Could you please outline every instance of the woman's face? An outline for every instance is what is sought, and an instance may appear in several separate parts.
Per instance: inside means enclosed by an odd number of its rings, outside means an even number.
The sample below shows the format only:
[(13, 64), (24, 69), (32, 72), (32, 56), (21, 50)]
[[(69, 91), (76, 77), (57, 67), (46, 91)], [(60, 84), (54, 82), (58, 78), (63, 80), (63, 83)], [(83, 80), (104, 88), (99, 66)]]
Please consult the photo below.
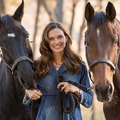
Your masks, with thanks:
[(64, 33), (61, 29), (57, 28), (50, 30), (48, 34), (49, 42), (49, 46), (53, 53), (53, 54), (56, 53), (54, 54), (59, 53), (63, 53), (65, 46), (66, 46), (67, 38), (64, 34)]

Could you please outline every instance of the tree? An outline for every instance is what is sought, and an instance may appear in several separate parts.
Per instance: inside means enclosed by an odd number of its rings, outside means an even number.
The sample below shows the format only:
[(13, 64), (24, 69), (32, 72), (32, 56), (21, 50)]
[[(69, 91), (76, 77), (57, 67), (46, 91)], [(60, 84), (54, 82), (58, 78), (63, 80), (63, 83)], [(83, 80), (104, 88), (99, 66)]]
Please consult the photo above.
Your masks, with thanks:
[(0, 14), (5, 14), (5, 11), (4, 0), (0, 0)]
[[(78, 46), (78, 51), (80, 52), (81, 45), (82, 43), (83, 33), (84, 29), (86, 26), (85, 17), (83, 15), (82, 24), (80, 27), (79, 35)], [(87, 4), (88, 0), (85, 0), (85, 6)], [(84, 8), (85, 8), (85, 7), (84, 6)]]
[(55, 19), (53, 13), (49, 8), (46, 2), (46, 0), (42, 0), (43, 7), (44, 7), (49, 16), (50, 21), (54, 21)]
[(54, 10), (50, 10), (50, 7), (48, 6), (50, 6), (47, 1), (48, 0), (42, 0), (43, 5), (45, 9), (49, 16), (51, 22), (52, 21), (56, 20), (62, 23), (63, 15), (63, 0), (56, 0), (56, 6)]
[(63, 0), (56, 0), (57, 4), (55, 10), (54, 11), (56, 18), (56, 20), (62, 23), (63, 15)]
[(72, 0), (72, 15), (70, 27), (70, 35), (72, 35), (73, 25), (74, 23), (75, 11), (76, 6), (79, 0)]
[(36, 38), (38, 27), (37, 23), (38, 25), (38, 21), (40, 10), (40, 8), (41, 0), (37, 0), (37, 9), (36, 14), (35, 25), (33, 39), (33, 52), (35, 55), (35, 48)]

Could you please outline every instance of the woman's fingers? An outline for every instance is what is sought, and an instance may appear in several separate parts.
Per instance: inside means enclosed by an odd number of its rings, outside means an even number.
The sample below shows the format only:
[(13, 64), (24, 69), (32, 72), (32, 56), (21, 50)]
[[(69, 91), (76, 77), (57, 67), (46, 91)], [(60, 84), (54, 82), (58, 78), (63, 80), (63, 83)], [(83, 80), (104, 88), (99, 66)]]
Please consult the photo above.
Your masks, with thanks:
[(67, 82), (60, 82), (57, 87), (58, 89), (62, 84), (64, 86), (70, 84)]
[(35, 94), (33, 97), (37, 99), (38, 99), (43, 95), (41, 94), (37, 95), (39, 94)]
[(37, 96), (41, 96), (42, 94), (40, 90), (39, 91), (37, 90), (36, 89), (35, 93)]
[(75, 86), (72, 85), (67, 82), (62, 82), (58, 84), (57, 88), (60, 88), (58, 87), (62, 86), (61, 91), (65, 90), (63, 91), (67, 94), (69, 92), (73, 92), (74, 93), (79, 91), (79, 89)]
[(27, 90), (25, 91), (28, 97), (34, 100), (39, 99), (42, 95), (41, 91), (35, 89), (33, 90)]
[(43, 94), (39, 91), (35, 90), (32, 95), (31, 98), (37, 100), (35, 99), (39, 99), (42, 95)]
[(70, 92), (70, 88), (68, 87), (67, 86), (64, 90), (64, 91), (67, 95), (68, 92)]
[(60, 88), (58, 87), (63, 86), (61, 89), (61, 91), (65, 90), (67, 87), (67, 90), (69, 90), (70, 84), (67, 82), (62, 82), (58, 84), (57, 88)]

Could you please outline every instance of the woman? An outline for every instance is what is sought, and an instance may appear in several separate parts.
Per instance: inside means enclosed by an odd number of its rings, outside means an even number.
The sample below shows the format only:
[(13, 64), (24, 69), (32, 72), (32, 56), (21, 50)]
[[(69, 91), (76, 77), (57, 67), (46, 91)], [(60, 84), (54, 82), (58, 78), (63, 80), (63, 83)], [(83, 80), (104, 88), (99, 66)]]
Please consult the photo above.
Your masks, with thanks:
[[(84, 63), (78, 55), (73, 52), (71, 48), (72, 42), (71, 38), (67, 31), (61, 23), (57, 22), (50, 22), (45, 28), (42, 35), (42, 40), (40, 46), (40, 51), (41, 55), (39, 59), (36, 62), (36, 70), (35, 72), (38, 77), (37, 82), (38, 80), (38, 86), (39, 90), (26, 90), (26, 95), (23, 100), (24, 104), (29, 104), (31, 100), (40, 100), (39, 110), (38, 111), (37, 115), (36, 120), (59, 120), (59, 114), (57, 98), (57, 92), (58, 88), (62, 85), (61, 91), (64, 91), (66, 95), (66, 99), (65, 104), (69, 106), (70, 105), (70, 101), (68, 96), (68, 92), (72, 92), (73, 93), (78, 97), (80, 102), (79, 103), (86, 107), (90, 107), (92, 105), (93, 95), (92, 91), (86, 92), (71, 84), (67, 83), (68, 80), (73, 81), (77, 83), (79, 83), (87, 87), (88, 89), (90, 86), (86, 67)], [(76, 107), (73, 112), (69, 114), (64, 113), (64, 120), (82, 120), (80, 106)], [(62, 75), (67, 80), (64, 82), (60, 82), (57, 86), (56, 77), (58, 75)], [(30, 98), (29, 100), (25, 99), (28, 98), (26, 97)]]

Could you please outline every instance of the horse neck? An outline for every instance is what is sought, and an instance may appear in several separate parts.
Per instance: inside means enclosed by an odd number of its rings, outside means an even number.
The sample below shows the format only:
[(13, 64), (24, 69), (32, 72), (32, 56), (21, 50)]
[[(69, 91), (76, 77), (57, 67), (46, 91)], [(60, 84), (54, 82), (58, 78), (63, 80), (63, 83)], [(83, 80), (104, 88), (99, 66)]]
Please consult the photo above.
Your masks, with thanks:
[[(115, 75), (113, 76), (113, 83), (114, 83), (114, 86), (116, 90), (120, 90), (120, 81), (119, 78), (120, 78), (120, 74), (119, 74), (120, 73), (120, 55), (119, 55), (118, 64), (117, 64), (116, 71), (115, 71)], [(115, 27), (117, 32), (118, 32), (119, 36), (120, 37), (120, 21), (118, 19), (116, 19), (116, 26)], [(120, 44), (120, 40), (119, 40), (119, 44)], [(119, 48), (120, 49), (120, 47)], [(120, 38), (119, 38), (120, 39)], [(120, 46), (120, 45), (119, 45)]]
[(114, 86), (116, 90), (120, 90), (120, 78), (119, 80), (120, 76), (120, 73), (119, 75), (120, 71), (120, 56), (119, 54), (118, 64), (116, 68), (115, 75), (113, 76), (113, 80)]

